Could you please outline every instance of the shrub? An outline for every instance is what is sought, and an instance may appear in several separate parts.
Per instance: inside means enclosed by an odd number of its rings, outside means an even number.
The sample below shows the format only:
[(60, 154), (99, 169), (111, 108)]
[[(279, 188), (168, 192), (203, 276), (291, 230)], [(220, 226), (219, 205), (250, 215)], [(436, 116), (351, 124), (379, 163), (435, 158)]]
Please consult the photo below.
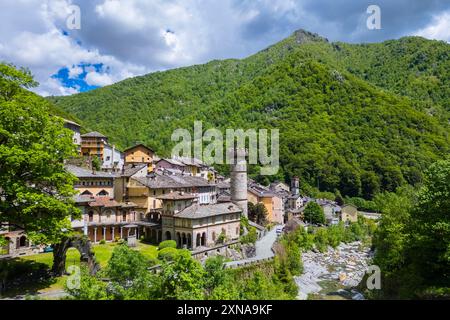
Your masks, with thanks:
[(99, 244), (101, 245), (105, 245), (106, 244), (106, 240), (102, 239), (103, 240), (100, 240)]
[(158, 252), (158, 259), (161, 260), (168, 261), (172, 261), (175, 257), (178, 251), (176, 248), (171, 247), (167, 247), (162, 249)]
[(256, 242), (258, 238), (258, 234), (257, 233), (256, 228), (252, 227), (250, 227), (248, 233), (245, 235), (241, 237), (241, 243), (246, 244), (250, 243), (254, 243)]
[(175, 240), (165, 240), (167, 241), (162, 241), (159, 245), (158, 249), (161, 250), (165, 249), (166, 248), (175, 248), (176, 250), (177, 245)]

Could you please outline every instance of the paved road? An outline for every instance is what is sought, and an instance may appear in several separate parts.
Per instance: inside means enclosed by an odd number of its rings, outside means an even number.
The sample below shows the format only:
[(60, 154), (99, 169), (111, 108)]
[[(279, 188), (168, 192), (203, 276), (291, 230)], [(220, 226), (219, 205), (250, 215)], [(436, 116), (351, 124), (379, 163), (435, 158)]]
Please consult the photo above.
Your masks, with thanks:
[(235, 261), (229, 262), (225, 264), (228, 267), (238, 266), (239, 265), (264, 259), (272, 258), (275, 255), (271, 249), (277, 238), (276, 229), (274, 227), (271, 231), (267, 232), (265, 236), (256, 242), (255, 247), (256, 245), (256, 256), (251, 258)]

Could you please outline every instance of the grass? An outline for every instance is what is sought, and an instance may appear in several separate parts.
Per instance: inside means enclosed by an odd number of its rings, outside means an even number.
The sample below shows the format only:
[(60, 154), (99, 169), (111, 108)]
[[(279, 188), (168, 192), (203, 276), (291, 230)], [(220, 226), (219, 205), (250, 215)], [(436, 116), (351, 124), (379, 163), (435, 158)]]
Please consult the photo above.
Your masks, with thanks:
[[(67, 276), (57, 277), (49, 277), (47, 272), (51, 269), (53, 262), (53, 253), (42, 253), (36, 255), (26, 256), (6, 261), (6, 265), (0, 265), (0, 271), (8, 270), (8, 279), (14, 284), (4, 294), (5, 297), (13, 297), (19, 295), (34, 295), (38, 293), (42, 293), (60, 290), (63, 290)], [(115, 243), (108, 243), (101, 245), (94, 245), (93, 250), (97, 261), (102, 268), (106, 267), (114, 249), (119, 244)], [(151, 263), (157, 259), (157, 247), (139, 242), (135, 249), (143, 254)], [(67, 251), (66, 260), (66, 268), (72, 265), (80, 265), (80, 254), (76, 248), (71, 248)]]

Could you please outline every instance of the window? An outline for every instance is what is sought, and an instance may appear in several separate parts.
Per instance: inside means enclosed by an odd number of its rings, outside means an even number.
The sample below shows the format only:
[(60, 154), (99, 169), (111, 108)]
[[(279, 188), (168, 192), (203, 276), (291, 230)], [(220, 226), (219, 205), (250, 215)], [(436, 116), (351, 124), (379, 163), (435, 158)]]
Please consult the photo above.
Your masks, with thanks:
[(125, 222), (126, 222), (127, 218), (126, 212), (125, 211), (122, 215), (122, 221)]
[(89, 218), (89, 222), (93, 222), (93, 213), (91, 210), (88, 214)]

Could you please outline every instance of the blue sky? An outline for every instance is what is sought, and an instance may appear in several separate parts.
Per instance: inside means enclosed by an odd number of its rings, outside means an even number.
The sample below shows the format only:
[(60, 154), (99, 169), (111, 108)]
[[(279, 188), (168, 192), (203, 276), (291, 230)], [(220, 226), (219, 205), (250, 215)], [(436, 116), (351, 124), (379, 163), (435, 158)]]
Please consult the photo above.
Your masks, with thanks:
[[(377, 42), (409, 35), (419, 35), (427, 38), (450, 41), (450, 1), (445, 0), (290, 0), (76, 0), (1, 0), (0, 5), (0, 60), (29, 68), (41, 84), (35, 91), (43, 95), (67, 95), (90, 90), (117, 82), (126, 78), (160, 70), (208, 62), (213, 59), (242, 58), (252, 54), (288, 36), (300, 28), (320, 34), (331, 41), (362, 42)], [(368, 16), (367, 7), (373, 4), (379, 6), (381, 13), (381, 30), (369, 30), (366, 25)], [(80, 29), (69, 29), (67, 23), (73, 12), (73, 5), (80, 7)]]

